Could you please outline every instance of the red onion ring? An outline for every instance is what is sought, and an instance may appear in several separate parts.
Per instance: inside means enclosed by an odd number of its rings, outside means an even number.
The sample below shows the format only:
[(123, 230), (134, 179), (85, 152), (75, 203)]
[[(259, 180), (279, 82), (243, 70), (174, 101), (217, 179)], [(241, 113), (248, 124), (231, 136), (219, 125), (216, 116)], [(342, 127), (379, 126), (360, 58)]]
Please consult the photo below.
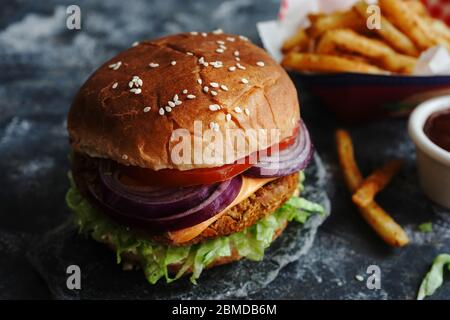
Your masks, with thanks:
[(246, 171), (245, 175), (258, 178), (279, 177), (289, 175), (304, 169), (308, 165), (312, 158), (314, 152), (314, 148), (311, 142), (310, 136), (305, 124), (301, 121), (298, 135), (294, 144), (288, 148), (269, 156), (261, 156), (257, 164)]
[(99, 166), (99, 178), (103, 201), (110, 206), (125, 214), (132, 215), (138, 213), (147, 217), (152, 218), (161, 217), (190, 209), (195, 203), (195, 205), (204, 201), (215, 191), (216, 184), (191, 187), (166, 187), (162, 188), (146, 186), (130, 186), (123, 184), (120, 180), (120, 172), (112, 161), (103, 161)]
[[(114, 173), (108, 180), (108, 175), (104, 175), (104, 170), (100, 178), (100, 193), (92, 184), (88, 187), (93, 201), (106, 214), (119, 223), (146, 232), (161, 232), (178, 230), (198, 224), (209, 219), (223, 210), (236, 198), (240, 191), (242, 184), (242, 178), (240, 175), (226, 181), (207, 186), (183, 188), (161, 188), (155, 192), (166, 196), (164, 205), (171, 207), (171, 212), (176, 207), (180, 207), (180, 202), (183, 202), (183, 209), (163, 215), (154, 209), (163, 206), (161, 201), (157, 198), (151, 198), (156, 202), (144, 201), (143, 195), (138, 191), (140, 202), (135, 201), (136, 192), (128, 192), (126, 195), (122, 194), (123, 190), (129, 190), (128, 186), (122, 185), (119, 179), (113, 179)], [(187, 196), (182, 201), (174, 194), (172, 194), (172, 201), (173, 205), (168, 201), (170, 198), (170, 191), (176, 189), (183, 189), (182, 191), (177, 190)], [(195, 190), (208, 193), (206, 198), (201, 201), (189, 202), (204, 197), (200, 197), (195, 194)], [(188, 209), (184, 208), (189, 204)], [(120, 210), (117, 205), (120, 204)], [(116, 200), (116, 202), (110, 200)]]

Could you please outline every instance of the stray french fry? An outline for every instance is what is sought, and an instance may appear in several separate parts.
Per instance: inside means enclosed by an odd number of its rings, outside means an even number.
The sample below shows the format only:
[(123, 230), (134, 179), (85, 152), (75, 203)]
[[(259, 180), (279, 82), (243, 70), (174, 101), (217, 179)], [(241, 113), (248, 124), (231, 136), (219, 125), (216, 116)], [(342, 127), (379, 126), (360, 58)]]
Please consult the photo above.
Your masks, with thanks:
[[(374, 201), (372, 201), (366, 207), (358, 206), (358, 209), (362, 216), (366, 221), (383, 240), (388, 244), (392, 246), (399, 247), (406, 245), (409, 241), (408, 237), (403, 229)], [(336, 141), (339, 160), (347, 186), (353, 194), (359, 187), (363, 181), (362, 175), (355, 161), (352, 142), (350, 136), (347, 131), (340, 129), (336, 131)]]
[(368, 73), (377, 74), (387, 74), (388, 72), (377, 67), (358, 61), (332, 55), (328, 55), (292, 52), (285, 56), (281, 64), (288, 69), (299, 71), (322, 72), (328, 72), (332, 73), (341, 72)]
[(305, 51), (308, 49), (309, 45), (309, 40), (310, 40), (306, 32), (303, 28), (299, 28), (296, 33), (286, 40), (283, 45), (281, 50), (284, 53), (288, 52), (292, 50), (299, 51)]
[(354, 155), (353, 145), (349, 134), (346, 130), (338, 129), (336, 132), (336, 142), (338, 155), (340, 166), (344, 173), (344, 178), (349, 189), (353, 194), (357, 189), (363, 180), (363, 177), (356, 163)]
[[(399, 52), (407, 55), (416, 57), (419, 56), (419, 51), (411, 40), (403, 33), (394, 26), (389, 20), (382, 16), (381, 17), (381, 22), (380, 29), (375, 29), (375, 33), (376, 32), (392, 47)], [(354, 8), (364, 19), (368, 19), (370, 17), (370, 13), (367, 11), (368, 5), (365, 1), (360, 1), (355, 4)]]
[(335, 54), (336, 51), (352, 53), (356, 53), (362, 56), (372, 59), (375, 64), (390, 71), (401, 73), (411, 73), (415, 67), (416, 59), (408, 56), (397, 53), (387, 45), (378, 40), (369, 38), (358, 34), (349, 29), (328, 30), (322, 37), (316, 48), (317, 52), (321, 54)]
[(355, 204), (362, 207), (368, 206), (374, 199), (375, 195), (380, 191), (385, 188), (394, 175), (399, 171), (403, 164), (403, 160), (396, 159), (389, 161), (386, 165), (381, 168), (376, 170), (369, 176), (365, 179), (357, 190), (353, 195), (352, 199)]
[(350, 10), (350, 11), (332, 13), (328, 15), (324, 15), (316, 16), (312, 21), (312, 25), (308, 29), (310, 35), (314, 38), (321, 36), (325, 31), (341, 28), (346, 28), (354, 30), (363, 33), (368, 31), (365, 20), (361, 17), (354, 11)]

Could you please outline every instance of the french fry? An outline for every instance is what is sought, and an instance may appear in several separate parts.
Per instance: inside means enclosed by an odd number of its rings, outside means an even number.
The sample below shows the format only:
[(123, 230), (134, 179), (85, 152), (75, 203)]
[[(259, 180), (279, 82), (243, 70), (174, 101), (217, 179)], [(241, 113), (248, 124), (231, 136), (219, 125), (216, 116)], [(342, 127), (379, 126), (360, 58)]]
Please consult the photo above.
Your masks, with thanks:
[(284, 42), (281, 50), (284, 53), (288, 52), (292, 50), (299, 51), (305, 51), (308, 49), (310, 40), (306, 32), (303, 28), (299, 28), (295, 34), (290, 37)]
[(385, 74), (388, 72), (375, 66), (367, 64), (363, 62), (349, 59), (332, 55), (328, 55), (305, 53), (301, 53), (291, 52), (284, 57), (282, 64), (285, 68), (302, 72), (302, 71), (321, 72), (328, 72), (332, 73), (341, 72), (367, 73), (378, 74)]
[[(374, 29), (390, 46), (399, 52), (407, 55), (416, 57), (419, 56), (419, 51), (411, 40), (403, 33), (392, 24), (389, 20), (382, 16), (381, 15), (380, 22), (381, 22), (380, 29)], [(364, 19), (368, 19), (370, 17), (370, 13), (367, 10), (369, 5), (364, 1), (360, 1), (354, 5), (356, 12), (361, 15)]]
[(352, 10), (348, 11), (332, 13), (328, 15), (320, 15), (311, 20), (312, 24), (308, 29), (308, 31), (311, 37), (315, 38), (320, 36), (327, 31), (336, 29), (341, 28), (346, 28), (354, 30), (354, 31), (363, 33), (368, 31), (365, 20), (355, 12)]
[(436, 39), (431, 34), (430, 30), (428, 30), (422, 18), (405, 2), (397, 0), (379, 0), (378, 2), (384, 15), (385, 13), (390, 21), (409, 37), (421, 50), (425, 50), (437, 44)]
[(369, 205), (373, 201), (376, 194), (380, 191), (385, 188), (395, 174), (399, 171), (403, 164), (403, 160), (395, 159), (390, 161), (383, 167), (374, 171), (371, 175), (366, 178), (358, 188), (352, 197), (353, 202), (360, 207), (364, 207)]
[[(378, 235), (388, 244), (392, 246), (399, 247), (406, 245), (409, 241), (408, 237), (403, 229), (374, 201), (372, 201), (366, 206), (358, 206), (358, 209), (362, 216)], [(336, 131), (336, 140), (339, 162), (343, 172), (344, 178), (349, 189), (353, 194), (363, 182), (363, 178), (354, 158), (353, 145), (349, 133), (344, 130), (340, 129)]]
[(413, 12), (422, 17), (426, 17), (429, 16), (428, 10), (426, 8), (420, 0), (403, 0), (404, 2)]
[(337, 49), (338, 50), (350, 53), (356, 53), (362, 56), (372, 59), (374, 63), (390, 71), (400, 73), (411, 73), (415, 67), (416, 59), (408, 56), (397, 53), (387, 45), (378, 40), (369, 38), (358, 34), (350, 29), (338, 29), (328, 31), (323, 35), (316, 48), (317, 53), (322, 54), (335, 54)]
[(341, 168), (344, 173), (344, 178), (347, 186), (352, 193), (354, 193), (360, 185), (363, 180), (363, 177), (357, 165), (355, 160), (353, 146), (352, 141), (348, 132), (339, 128), (336, 132), (336, 141), (339, 163)]

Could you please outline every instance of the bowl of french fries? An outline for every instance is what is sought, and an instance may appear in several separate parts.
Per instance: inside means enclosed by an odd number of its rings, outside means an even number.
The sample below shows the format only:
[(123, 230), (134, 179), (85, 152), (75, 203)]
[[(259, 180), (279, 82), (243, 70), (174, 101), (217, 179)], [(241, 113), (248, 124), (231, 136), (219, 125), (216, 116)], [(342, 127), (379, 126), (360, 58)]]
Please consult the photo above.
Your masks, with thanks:
[(282, 64), (292, 75), (300, 87), (317, 97), (340, 118), (348, 122), (371, 120), (388, 116), (406, 115), (417, 105), (431, 97), (450, 93), (450, 74), (417, 74), (417, 67), (424, 55), (437, 48), (450, 51), (450, 30), (445, 23), (432, 17), (420, 1), (412, 0), (378, 0), (379, 15), (378, 28), (369, 28), (369, 20), (374, 17), (369, 4), (364, 1), (359, 1), (346, 10), (329, 13), (313, 13), (308, 15), (308, 26), (299, 28), (293, 35), (285, 40), (281, 49), (283, 55)]

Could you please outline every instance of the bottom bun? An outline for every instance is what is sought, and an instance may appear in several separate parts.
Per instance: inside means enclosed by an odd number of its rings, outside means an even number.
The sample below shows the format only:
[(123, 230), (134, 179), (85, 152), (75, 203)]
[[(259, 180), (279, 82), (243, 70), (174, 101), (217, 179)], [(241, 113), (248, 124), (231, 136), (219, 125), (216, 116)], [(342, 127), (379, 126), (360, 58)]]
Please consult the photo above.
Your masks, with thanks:
[[(243, 257), (238, 254), (238, 250), (232, 246), (231, 251), (231, 255), (217, 258), (208, 265), (205, 269), (209, 269), (213, 267), (230, 263), (240, 260)], [(142, 267), (142, 263), (138, 255), (128, 251), (121, 254), (123, 261), (124, 270), (130, 270), (139, 266)], [(168, 265), (168, 269), (169, 273), (173, 275), (178, 273), (182, 267), (181, 263), (174, 264)], [(285, 222), (276, 230), (272, 241), (279, 237), (287, 226), (288, 222)], [(115, 252), (117, 248), (116, 249), (115, 245), (111, 242), (109, 237), (105, 237), (103, 241), (108, 247)], [(192, 273), (192, 268), (190, 268), (182, 275), (184, 276)]]

